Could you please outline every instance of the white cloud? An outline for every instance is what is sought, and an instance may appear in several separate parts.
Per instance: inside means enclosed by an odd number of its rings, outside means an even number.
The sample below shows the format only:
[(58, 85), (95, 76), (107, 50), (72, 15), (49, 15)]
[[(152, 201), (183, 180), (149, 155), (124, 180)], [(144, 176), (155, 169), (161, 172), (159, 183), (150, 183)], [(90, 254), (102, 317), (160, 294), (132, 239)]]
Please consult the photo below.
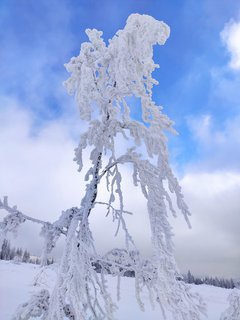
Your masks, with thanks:
[(219, 172), (217, 173), (192, 173), (185, 175), (181, 181), (184, 195), (192, 213), (191, 221), (193, 226), (192, 230), (186, 231), (185, 224), (182, 219), (174, 220), (174, 224), (176, 251), (176, 258), (182, 270), (190, 269), (194, 272), (201, 275), (208, 274), (230, 277), (231, 276), (235, 277), (239, 276), (240, 253), (239, 245), (240, 239), (239, 229), (240, 221), (240, 200), (239, 196), (240, 190), (240, 173), (234, 172)]
[[(78, 142), (73, 138), (77, 131), (75, 120), (63, 118), (47, 123), (36, 130), (33, 126), (34, 120), (34, 115), (23, 109), (15, 101), (5, 101), (6, 108), (0, 110), (0, 121), (1, 125), (0, 138), (1, 151), (0, 156), (0, 196), (8, 195), (10, 204), (17, 204), (19, 209), (30, 215), (51, 221), (56, 220), (61, 211), (72, 206), (79, 205), (85, 189), (85, 183), (82, 174), (78, 174), (76, 164), (72, 161), (73, 155), (73, 149)], [(189, 231), (183, 218), (170, 219), (174, 226), (177, 259), (183, 272), (190, 268), (194, 273), (206, 273), (230, 276), (239, 275), (237, 268), (239, 235), (238, 228), (240, 222), (239, 207), (240, 174), (231, 173), (219, 173), (212, 174), (189, 174), (184, 176), (181, 182), (186, 199), (193, 214), (192, 221), (193, 229)], [(150, 229), (146, 207), (146, 202), (140, 190), (133, 188), (129, 168), (125, 168), (123, 172), (123, 179), (126, 209), (134, 212), (134, 215), (127, 218), (129, 229), (133, 234), (137, 244), (145, 253), (150, 253)], [(103, 210), (100, 206), (96, 206), (91, 216), (91, 225), (97, 245), (103, 253), (113, 247), (123, 243), (124, 239), (122, 234), (119, 241), (113, 236), (117, 226), (113, 227), (111, 217), (106, 218)], [(37, 234), (40, 231), (28, 224), (21, 230), (20, 244), (32, 250), (40, 247), (42, 242)], [(202, 120), (206, 130), (208, 130), (211, 123), (211, 117), (207, 116)], [(100, 199), (104, 199), (106, 192), (103, 187), (99, 192)], [(207, 135), (203, 132), (198, 134), (203, 138)], [(85, 167), (90, 166), (86, 156)], [(226, 260), (228, 264), (226, 269)]]
[[(240, 173), (228, 171), (215, 173), (190, 173), (186, 175), (181, 179), (180, 183), (182, 187), (184, 196), (192, 214), (191, 219), (192, 229), (188, 229), (187, 225), (183, 217), (179, 214), (178, 219), (169, 216), (170, 222), (173, 227), (176, 259), (181, 271), (186, 272), (189, 268), (194, 273), (198, 275), (206, 275), (232, 277), (239, 277), (240, 252), (239, 248), (240, 236), (239, 232), (240, 218), (240, 200), (239, 196), (240, 188)], [(135, 214), (128, 217), (127, 222), (130, 230), (137, 244), (145, 254), (151, 253), (150, 234), (150, 228), (147, 214), (146, 203), (140, 191), (132, 186), (131, 177), (127, 171), (125, 171), (123, 180), (125, 193), (125, 208), (133, 212)], [(98, 245), (104, 251), (123, 243), (123, 236), (119, 242), (113, 238), (114, 231), (111, 219), (106, 219), (103, 213), (99, 208), (92, 214), (92, 226)]]
[(5, 194), (9, 196), (9, 201), (13, 204), (17, 204), (19, 208), (27, 213), (47, 219), (54, 220), (61, 210), (70, 206), (76, 205), (80, 203), (79, 194), (79, 178), (76, 172), (77, 166), (72, 160), (74, 156), (73, 150), (76, 145), (71, 131), (73, 127), (69, 124), (75, 125), (73, 120), (69, 119), (61, 119), (46, 123), (37, 130), (34, 126), (34, 118), (32, 114), (18, 106), (16, 102), (12, 101), (5, 101), (5, 108), (1, 109), (0, 116), (1, 125), (0, 138), (1, 151), (0, 156), (0, 191), (1, 197)]
[(189, 117), (187, 121), (189, 129), (190, 129), (195, 146), (198, 152), (198, 159), (190, 164), (190, 169), (205, 171), (214, 170), (214, 171), (225, 170), (240, 170), (240, 147), (239, 149), (240, 141), (240, 115), (233, 118), (229, 118), (222, 122), (220, 125), (215, 123), (213, 115), (204, 114), (197, 117)]
[(225, 26), (222, 32), (221, 33), (221, 37), (223, 42), (226, 46), (231, 56), (230, 64), (229, 64), (231, 68), (236, 70), (240, 70), (240, 22), (237, 22), (233, 20), (230, 20)]
[(230, 69), (225, 67), (221, 68), (213, 68), (211, 71), (212, 82), (211, 85), (211, 90), (209, 98), (209, 105), (212, 106), (214, 111), (221, 113), (222, 110), (227, 110), (229, 117), (232, 113), (236, 114), (236, 112), (240, 113), (240, 72), (229, 72)]

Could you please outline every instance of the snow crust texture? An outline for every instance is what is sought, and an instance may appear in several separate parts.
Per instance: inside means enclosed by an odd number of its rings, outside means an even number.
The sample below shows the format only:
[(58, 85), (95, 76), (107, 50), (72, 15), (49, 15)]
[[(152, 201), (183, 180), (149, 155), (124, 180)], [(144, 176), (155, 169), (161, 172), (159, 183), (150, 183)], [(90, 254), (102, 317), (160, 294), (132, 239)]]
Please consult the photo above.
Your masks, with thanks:
[[(42, 289), (51, 291), (57, 276), (57, 267), (50, 266), (46, 268), (44, 272), (37, 266), (23, 263), (17, 264), (1, 260), (0, 263), (0, 298), (0, 320), (11, 320), (15, 309), (26, 301), (30, 300), (30, 296)], [(147, 301), (145, 313), (139, 309), (135, 298), (134, 279), (125, 277), (122, 280), (121, 299), (119, 302), (119, 307), (116, 313), (116, 318), (123, 320), (163, 320), (160, 310), (156, 307), (153, 311), (150, 305)], [(209, 320), (219, 320), (222, 312), (228, 308), (228, 303), (227, 298), (233, 290), (229, 289), (224, 289), (212, 286), (202, 285), (197, 286), (193, 285), (189, 285), (201, 295), (206, 302), (207, 306)], [(109, 277), (109, 290), (115, 300), (117, 300), (115, 286), (116, 288), (116, 279)], [(174, 320), (169, 313), (167, 320)], [(201, 316), (201, 320), (206, 320), (206, 317)], [(143, 294), (147, 299), (147, 293), (145, 292)], [(240, 318), (234, 318), (235, 320)]]

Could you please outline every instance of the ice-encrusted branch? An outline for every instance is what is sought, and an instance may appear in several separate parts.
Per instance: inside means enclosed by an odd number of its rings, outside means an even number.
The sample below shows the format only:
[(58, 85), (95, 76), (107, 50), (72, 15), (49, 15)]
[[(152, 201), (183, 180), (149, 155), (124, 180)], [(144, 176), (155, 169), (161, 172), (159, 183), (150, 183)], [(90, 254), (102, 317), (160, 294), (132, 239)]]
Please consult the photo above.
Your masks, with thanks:
[(19, 226), (25, 222), (28, 221), (39, 224), (42, 226), (40, 235), (44, 238), (44, 243), (42, 253), (41, 261), (41, 265), (46, 265), (48, 256), (51, 252), (60, 236), (62, 235), (66, 236), (68, 231), (69, 226), (74, 216), (80, 217), (79, 209), (76, 207), (71, 208), (65, 211), (63, 211), (59, 219), (52, 223), (28, 216), (17, 209), (17, 206), (13, 206), (11, 207), (8, 203), (8, 198), (6, 195), (3, 199), (3, 202), (0, 198), (0, 209), (6, 210), (9, 214), (3, 218), (2, 222), (0, 222), (0, 243), (6, 237), (8, 233), (17, 233)]
[(11, 207), (9, 206), (8, 201), (8, 197), (6, 196), (4, 196), (3, 201), (0, 198), (0, 209), (3, 209), (7, 211), (13, 218), (15, 214), (16, 215), (22, 218), (20, 220), (19, 222), (22, 223), (28, 220), (36, 223), (43, 224), (47, 222), (39, 219), (37, 219), (32, 217), (25, 214), (24, 214), (18, 210), (16, 205)]

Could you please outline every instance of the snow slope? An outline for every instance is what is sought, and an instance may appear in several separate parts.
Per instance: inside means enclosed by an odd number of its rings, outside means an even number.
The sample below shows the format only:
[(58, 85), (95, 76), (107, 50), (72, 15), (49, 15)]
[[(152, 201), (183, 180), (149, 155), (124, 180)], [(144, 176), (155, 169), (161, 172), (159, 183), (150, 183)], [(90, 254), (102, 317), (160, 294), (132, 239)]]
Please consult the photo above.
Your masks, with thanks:
[[(27, 301), (30, 294), (41, 287), (50, 289), (53, 287), (56, 276), (56, 267), (50, 266), (43, 272), (39, 266), (28, 264), (16, 264), (6, 261), (0, 261), (0, 320), (10, 320), (14, 311), (19, 304)], [(119, 309), (116, 315), (119, 320), (161, 320), (162, 318), (160, 309), (151, 310), (150, 304), (146, 303), (146, 308), (145, 312), (140, 311), (136, 302), (134, 294), (134, 279), (130, 278), (123, 278), (121, 284), (121, 299), (119, 303)], [(193, 285), (191, 289), (201, 294), (208, 308), (208, 320), (219, 320), (221, 312), (227, 308), (227, 296), (230, 294), (231, 290), (204, 285), (196, 286)], [(110, 279), (109, 284), (110, 291), (112, 291), (114, 296), (116, 296), (114, 279)], [(203, 315), (202, 319), (206, 319)], [(147, 294), (146, 296), (146, 301), (147, 303)], [(170, 316), (168, 320), (172, 319)]]

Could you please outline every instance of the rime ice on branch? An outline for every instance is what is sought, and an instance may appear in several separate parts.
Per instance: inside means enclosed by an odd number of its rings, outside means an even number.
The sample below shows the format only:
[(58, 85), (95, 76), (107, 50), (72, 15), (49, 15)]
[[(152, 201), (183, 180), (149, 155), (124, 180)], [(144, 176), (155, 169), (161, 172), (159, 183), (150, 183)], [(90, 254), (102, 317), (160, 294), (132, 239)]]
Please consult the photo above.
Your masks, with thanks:
[[(66, 233), (66, 242), (56, 285), (51, 295), (47, 315), (43, 318), (48, 320), (57, 319), (104, 319), (113, 320), (116, 306), (107, 290), (107, 272), (118, 277), (118, 296), (120, 296), (120, 276), (127, 271), (134, 271), (135, 277), (136, 298), (141, 309), (145, 310), (141, 295), (142, 289), (147, 288), (152, 305), (159, 304), (164, 317), (166, 309), (173, 313), (175, 320), (200, 320), (200, 312), (205, 310), (200, 298), (190, 292), (188, 286), (177, 280), (178, 270), (173, 256), (172, 231), (168, 221), (167, 210), (176, 216), (170, 193), (175, 195), (178, 208), (189, 226), (189, 210), (183, 199), (180, 187), (169, 165), (165, 131), (175, 133), (172, 122), (152, 100), (152, 87), (158, 83), (152, 76), (152, 72), (159, 66), (153, 62), (153, 45), (163, 45), (169, 36), (169, 28), (166, 24), (146, 15), (132, 14), (127, 20), (126, 26), (121, 30), (106, 44), (102, 38), (102, 32), (95, 30), (86, 30), (89, 40), (81, 45), (80, 54), (65, 65), (71, 77), (65, 82), (65, 86), (70, 94), (75, 96), (80, 112), (81, 119), (88, 123), (88, 130), (81, 136), (79, 144), (75, 152), (75, 159), (81, 171), (83, 166), (82, 153), (87, 147), (91, 149), (90, 159), (92, 164), (85, 177), (87, 182), (86, 191), (79, 209), (74, 212), (68, 220), (67, 228), (59, 228)], [(126, 225), (125, 215), (129, 213), (124, 207), (121, 170), (124, 163), (133, 167), (133, 184), (140, 187), (146, 200), (152, 236), (153, 255), (147, 262), (142, 258)], [(111, 214), (125, 234), (126, 248), (102, 257), (97, 253), (89, 224), (89, 216), (96, 205), (106, 205), (107, 214)], [(129, 97), (140, 100), (142, 121), (131, 119), (131, 108)], [(119, 135), (133, 144), (124, 154), (119, 155), (116, 151), (116, 139)], [(105, 203), (97, 201), (98, 190), (100, 183), (105, 184), (109, 194), (109, 200)], [(57, 229), (46, 224), (42, 232), (55, 242)], [(145, 146), (147, 158), (139, 152), (139, 146)], [(97, 274), (93, 261), (99, 262), (101, 272)], [(61, 225), (62, 218), (57, 222)]]

